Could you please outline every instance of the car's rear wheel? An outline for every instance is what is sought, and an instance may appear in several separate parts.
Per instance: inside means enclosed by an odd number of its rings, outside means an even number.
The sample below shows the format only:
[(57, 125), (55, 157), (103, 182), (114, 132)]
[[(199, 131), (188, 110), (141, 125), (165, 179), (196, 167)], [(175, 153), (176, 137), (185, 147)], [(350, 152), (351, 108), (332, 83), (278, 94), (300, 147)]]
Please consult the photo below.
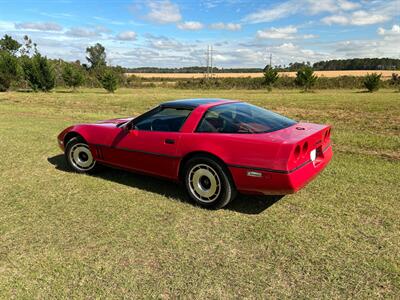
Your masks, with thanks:
[(91, 152), (87, 143), (81, 138), (75, 137), (68, 141), (65, 152), (65, 157), (70, 168), (74, 171), (79, 173), (83, 173), (90, 172), (94, 170), (96, 166), (96, 161), (93, 156)]
[(207, 208), (217, 209), (226, 206), (236, 195), (236, 190), (228, 170), (221, 164), (212, 158), (205, 156), (191, 158), (187, 163), (185, 169), (185, 183), (188, 194), (197, 204)]

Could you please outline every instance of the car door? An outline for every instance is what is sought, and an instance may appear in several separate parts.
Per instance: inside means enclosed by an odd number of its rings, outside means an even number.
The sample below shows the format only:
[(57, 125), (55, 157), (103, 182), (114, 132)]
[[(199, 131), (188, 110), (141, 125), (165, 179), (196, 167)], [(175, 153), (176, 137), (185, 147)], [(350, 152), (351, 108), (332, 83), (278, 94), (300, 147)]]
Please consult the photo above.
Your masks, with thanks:
[(187, 109), (171, 108), (161, 108), (152, 113), (133, 122), (129, 131), (122, 131), (114, 140), (112, 146), (114, 150), (114, 159), (115, 164), (131, 169), (155, 175), (172, 178), (176, 177), (176, 171), (179, 160), (177, 153), (181, 134), (179, 131), (191, 111)]

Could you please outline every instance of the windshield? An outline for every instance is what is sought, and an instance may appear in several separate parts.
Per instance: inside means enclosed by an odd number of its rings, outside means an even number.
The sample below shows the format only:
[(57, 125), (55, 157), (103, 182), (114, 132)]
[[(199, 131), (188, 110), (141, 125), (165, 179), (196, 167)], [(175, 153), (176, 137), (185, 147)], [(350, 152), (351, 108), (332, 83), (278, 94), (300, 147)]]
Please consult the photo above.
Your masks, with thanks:
[(197, 132), (208, 132), (231, 133), (265, 133), (274, 131), (289, 127), (297, 123), (296, 121), (290, 119), (262, 108), (246, 103), (237, 102), (239, 103), (234, 103), (219, 105), (211, 108), (206, 112), (197, 129)]

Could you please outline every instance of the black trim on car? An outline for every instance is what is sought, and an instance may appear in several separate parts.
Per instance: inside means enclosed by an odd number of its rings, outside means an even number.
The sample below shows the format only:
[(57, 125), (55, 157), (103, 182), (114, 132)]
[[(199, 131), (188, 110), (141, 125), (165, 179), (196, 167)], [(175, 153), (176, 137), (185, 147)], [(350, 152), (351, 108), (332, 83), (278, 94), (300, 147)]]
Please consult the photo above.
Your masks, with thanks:
[(127, 148), (119, 147), (113, 147), (108, 145), (100, 144), (90, 144), (90, 145), (98, 147), (105, 147), (114, 149), (119, 150), (130, 152), (134, 152), (146, 154), (152, 155), (165, 157), (177, 159), (181, 158), (181, 156), (176, 156), (159, 153), (146, 151), (140, 150), (136, 150)]

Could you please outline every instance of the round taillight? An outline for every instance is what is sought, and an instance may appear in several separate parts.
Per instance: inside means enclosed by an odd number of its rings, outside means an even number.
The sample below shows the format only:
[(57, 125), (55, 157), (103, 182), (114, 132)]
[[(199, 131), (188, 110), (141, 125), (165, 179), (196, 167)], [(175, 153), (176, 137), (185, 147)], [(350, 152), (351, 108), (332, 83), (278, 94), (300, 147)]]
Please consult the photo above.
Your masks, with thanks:
[(294, 157), (296, 161), (300, 156), (301, 149), (299, 145), (298, 144), (295, 148), (294, 153)]
[(303, 156), (307, 153), (308, 149), (308, 142), (306, 142), (303, 144), (302, 151)]

